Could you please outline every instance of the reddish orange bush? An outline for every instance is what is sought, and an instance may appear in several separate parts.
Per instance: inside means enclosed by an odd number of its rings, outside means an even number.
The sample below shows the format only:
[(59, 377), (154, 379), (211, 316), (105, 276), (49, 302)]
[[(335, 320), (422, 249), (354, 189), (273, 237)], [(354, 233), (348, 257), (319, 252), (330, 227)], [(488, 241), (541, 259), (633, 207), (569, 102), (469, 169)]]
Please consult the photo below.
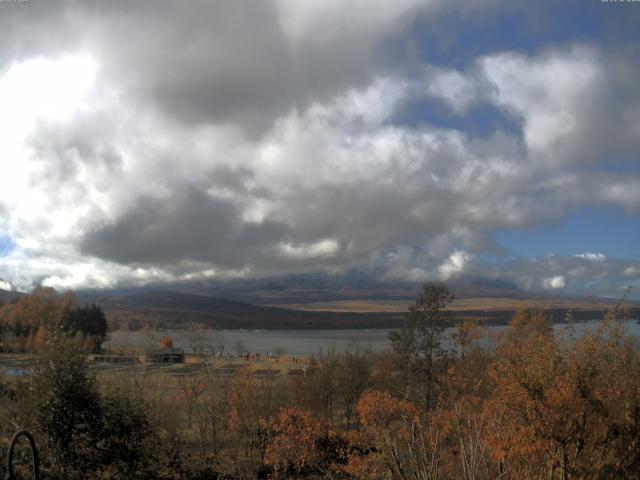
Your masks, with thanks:
[(168, 336), (165, 336), (160, 342), (160, 347), (166, 349), (171, 349), (174, 347), (174, 343), (172, 338)]

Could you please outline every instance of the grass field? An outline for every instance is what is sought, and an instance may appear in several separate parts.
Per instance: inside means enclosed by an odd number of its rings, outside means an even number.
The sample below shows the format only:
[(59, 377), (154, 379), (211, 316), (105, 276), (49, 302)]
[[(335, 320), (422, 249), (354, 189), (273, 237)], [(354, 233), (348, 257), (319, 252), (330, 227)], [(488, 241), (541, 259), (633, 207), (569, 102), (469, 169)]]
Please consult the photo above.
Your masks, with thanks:
[[(492, 311), (517, 310), (523, 308), (562, 309), (589, 310), (597, 309), (600, 305), (609, 309), (615, 302), (599, 300), (595, 303), (589, 300), (569, 299), (521, 299), (499, 298), (464, 298), (455, 300), (449, 308), (453, 311), (479, 310)], [(288, 304), (280, 305), (281, 307), (307, 311), (325, 311), (359, 313), (404, 312), (412, 302), (404, 300), (343, 300), (341, 301), (319, 302), (300, 304)]]

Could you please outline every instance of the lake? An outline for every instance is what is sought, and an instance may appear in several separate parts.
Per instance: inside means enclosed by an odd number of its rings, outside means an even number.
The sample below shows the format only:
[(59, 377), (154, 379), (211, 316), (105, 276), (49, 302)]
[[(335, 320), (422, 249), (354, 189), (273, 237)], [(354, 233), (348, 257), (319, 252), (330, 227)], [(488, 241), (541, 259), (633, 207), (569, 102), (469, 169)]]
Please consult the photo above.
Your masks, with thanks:
[[(204, 330), (199, 341), (205, 348), (205, 352), (216, 351), (222, 337), (225, 347), (225, 352), (235, 353), (240, 344), (251, 353), (281, 352), (293, 355), (310, 355), (333, 348), (337, 351), (343, 351), (355, 348), (382, 351), (390, 348), (387, 329), (355, 329), (351, 330)], [(110, 333), (105, 347), (120, 347), (138, 349), (148, 346), (158, 346), (163, 337), (168, 336), (172, 338), (176, 348), (184, 348), (187, 353), (192, 353), (189, 331), (181, 330), (161, 331), (115, 331)], [(598, 327), (600, 321), (573, 324), (577, 339), (588, 331)], [(627, 321), (626, 326), (626, 333), (640, 341), (640, 325), (635, 321)], [(506, 329), (506, 326), (490, 326), (485, 328), (486, 338), (480, 341), (487, 346), (491, 337)], [(568, 327), (564, 324), (557, 324), (553, 328), (560, 335)], [(455, 329), (447, 329), (444, 335), (450, 335)], [(445, 347), (450, 346), (450, 342), (445, 341)]]

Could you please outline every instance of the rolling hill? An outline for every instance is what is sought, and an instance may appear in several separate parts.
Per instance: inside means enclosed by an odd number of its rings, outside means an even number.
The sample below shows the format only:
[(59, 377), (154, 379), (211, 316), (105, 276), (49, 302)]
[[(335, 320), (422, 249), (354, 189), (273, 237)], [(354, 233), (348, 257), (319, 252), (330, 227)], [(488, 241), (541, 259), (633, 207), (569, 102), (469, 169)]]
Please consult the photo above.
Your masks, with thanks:
[(15, 291), (11, 291), (0, 289), (0, 301), (4, 302), (8, 302), (13, 300), (25, 294), (20, 292)]
[[(103, 308), (112, 324), (119, 325), (127, 324), (135, 328), (145, 324), (169, 327), (179, 327), (191, 322), (228, 329), (323, 329), (392, 328), (398, 326), (407, 308), (414, 300), (420, 285), (409, 283), (381, 283), (357, 276), (333, 278), (322, 275), (304, 275), (274, 279), (168, 285), (101, 291), (77, 291), (79, 302), (94, 302)], [(544, 308), (555, 322), (562, 322), (570, 311), (575, 320), (589, 320), (602, 317), (603, 312), (615, 305), (611, 300), (576, 299), (523, 291), (508, 282), (482, 279), (468, 279), (463, 281), (451, 282), (449, 286), (456, 298), (450, 308), (455, 319), (475, 318), (487, 323), (507, 323), (518, 308)], [(24, 294), (19, 292), (0, 290), (0, 300), (6, 302)], [(632, 304), (634, 318), (640, 317), (640, 305)]]
[[(283, 308), (279, 306), (266, 306), (196, 294), (170, 291), (145, 291), (118, 295), (100, 294), (79, 294), (81, 301), (98, 303), (112, 320), (131, 318), (170, 328), (184, 326), (188, 321), (226, 329), (346, 329), (369, 328), (393, 328), (399, 326), (408, 302), (391, 303), (396, 308), (380, 309), (371, 309), (371, 301), (365, 302), (361, 310), (345, 308), (345, 302), (295, 305), (298, 308)], [(458, 320), (475, 318), (483, 322), (500, 324), (507, 323), (512, 317), (515, 310), (525, 307), (537, 307), (545, 309), (554, 322), (562, 322), (569, 311), (577, 322), (602, 317), (603, 312), (611, 305), (605, 304), (599, 305), (567, 299), (556, 299), (542, 304), (531, 299), (480, 298), (467, 298), (452, 306), (452, 316)], [(636, 305), (634, 315), (638, 316), (640, 312)]]
[(79, 296), (82, 301), (94, 302), (101, 306), (110, 317), (115, 318), (134, 315), (153, 323), (169, 327), (180, 327), (189, 321), (219, 328), (232, 328), (307, 329), (346, 328), (387, 328), (397, 326), (401, 316), (396, 313), (375, 313), (315, 312), (289, 309), (276, 307), (253, 305), (248, 303), (188, 293), (160, 291), (152, 291), (122, 296), (114, 296), (104, 295), (94, 296), (83, 294)]

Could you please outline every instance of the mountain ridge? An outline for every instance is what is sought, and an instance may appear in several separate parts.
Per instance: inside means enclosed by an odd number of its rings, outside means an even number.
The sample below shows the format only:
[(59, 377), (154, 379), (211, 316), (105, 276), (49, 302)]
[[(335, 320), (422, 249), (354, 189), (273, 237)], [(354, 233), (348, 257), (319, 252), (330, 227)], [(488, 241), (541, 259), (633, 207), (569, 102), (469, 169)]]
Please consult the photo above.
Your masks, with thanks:
[(0, 289), (0, 300), (4, 302), (9, 302), (15, 299), (25, 295), (25, 293), (16, 291), (14, 290), (8, 290)]
[(89, 296), (81, 293), (78, 298), (82, 301), (98, 303), (112, 319), (134, 315), (144, 317), (152, 323), (168, 327), (179, 327), (191, 322), (219, 328), (321, 329), (326, 328), (388, 328), (397, 326), (401, 315), (391, 313), (379, 314), (331, 312), (312, 312), (269, 306), (254, 305), (248, 303), (202, 295), (177, 292), (152, 291), (126, 296)]
[[(255, 304), (191, 293), (164, 291), (146, 291), (141, 293), (117, 296), (100, 295), (96, 297), (84, 294), (79, 294), (80, 301), (98, 303), (112, 320), (127, 318), (143, 319), (148, 323), (170, 328), (179, 328), (191, 322), (218, 328), (245, 329), (347, 329), (370, 328), (394, 328), (399, 326), (409, 302), (401, 309), (385, 311), (367, 311), (307, 309)], [(508, 322), (516, 310), (529, 306), (544, 308), (554, 322), (562, 322), (570, 311), (575, 320), (590, 320), (601, 317), (608, 305), (578, 304), (557, 302), (544, 305), (528, 304), (526, 299), (516, 306), (503, 299), (487, 298), (485, 303), (472, 301), (461, 308), (452, 305), (451, 314), (455, 320), (474, 318), (487, 323), (503, 324)], [(638, 315), (639, 309), (634, 307), (634, 315)]]

